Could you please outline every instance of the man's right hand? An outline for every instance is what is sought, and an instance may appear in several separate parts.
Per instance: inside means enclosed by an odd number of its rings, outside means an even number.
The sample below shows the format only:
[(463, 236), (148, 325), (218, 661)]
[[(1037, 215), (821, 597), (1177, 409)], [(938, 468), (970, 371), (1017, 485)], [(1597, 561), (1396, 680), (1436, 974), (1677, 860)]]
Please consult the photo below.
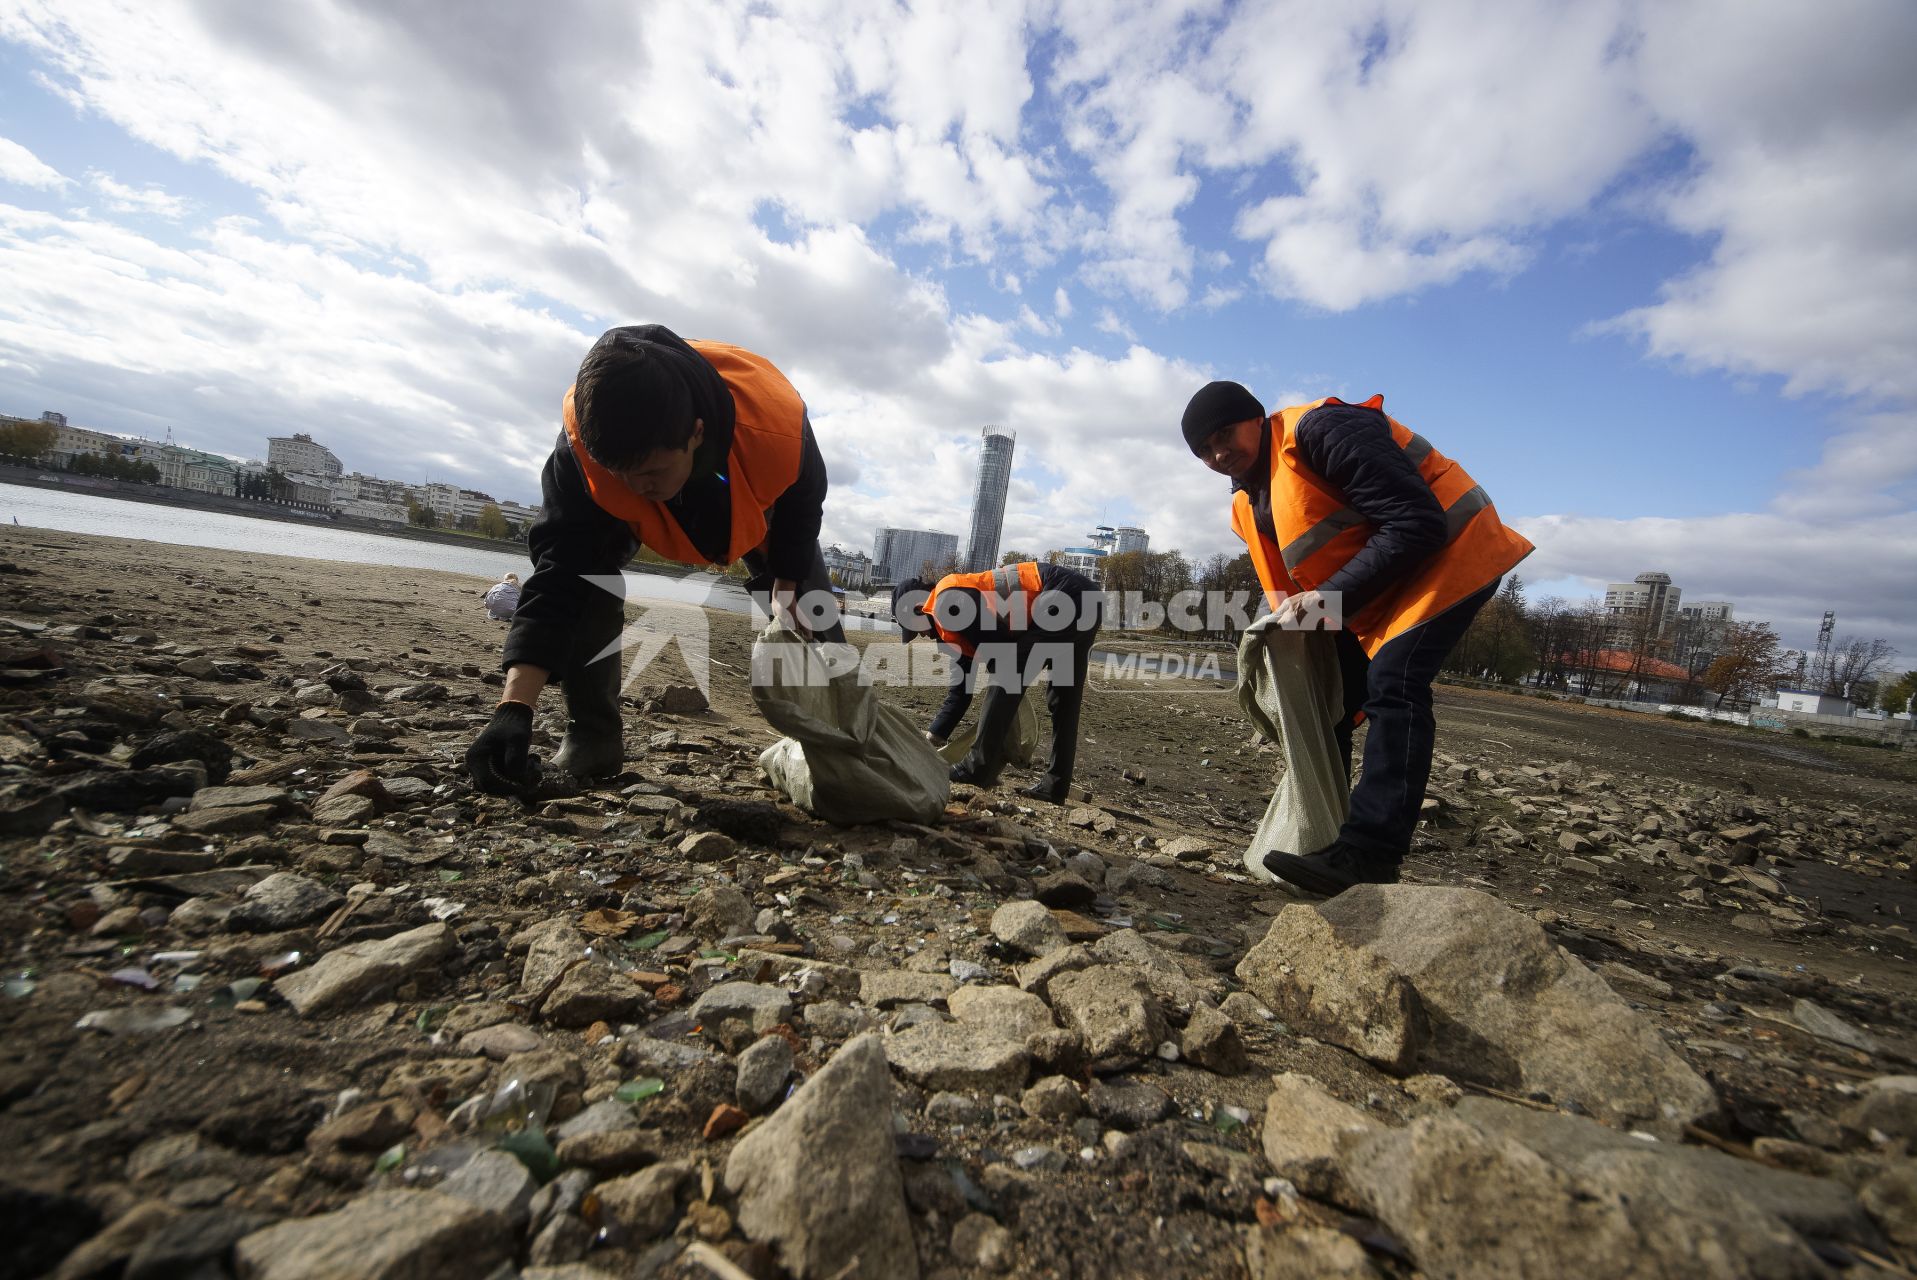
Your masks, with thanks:
[(496, 795), (516, 795), (528, 790), (535, 782), (529, 759), (533, 719), (533, 707), (517, 702), (504, 702), (499, 705), (486, 729), (478, 736), (466, 753), (466, 764), (474, 785), (481, 791)]

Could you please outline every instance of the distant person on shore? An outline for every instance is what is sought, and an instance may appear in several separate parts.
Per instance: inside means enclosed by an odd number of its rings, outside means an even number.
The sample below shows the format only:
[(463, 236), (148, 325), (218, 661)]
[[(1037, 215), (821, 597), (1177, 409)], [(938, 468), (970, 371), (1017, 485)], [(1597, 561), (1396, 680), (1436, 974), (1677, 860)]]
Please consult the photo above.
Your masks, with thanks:
[(1488, 495), (1461, 467), (1383, 411), (1381, 395), (1356, 406), (1331, 397), (1268, 415), (1249, 390), (1234, 382), (1214, 381), (1194, 394), (1181, 419), (1183, 438), (1201, 462), (1233, 480), (1232, 530), (1246, 543), (1268, 600), (1283, 622), (1308, 626), (1323, 616), (1334, 620), (1346, 715), (1332, 730), (1349, 775), (1353, 732), (1360, 718), (1369, 723), (1360, 778), (1352, 793), (1349, 814), (1335, 841), (1324, 849), (1267, 852), (1262, 865), (1276, 877), (1309, 892), (1331, 896), (1358, 883), (1396, 883), (1420, 814), (1436, 739), (1431, 687), (1443, 661), (1507, 572), (1533, 550), (1530, 542), (1501, 523)]
[(509, 572), (504, 575), (501, 581), (490, 586), (483, 595), (483, 604), (490, 618), (497, 621), (510, 621), (518, 607), (521, 591), (518, 575)]
[(1094, 581), (1065, 566), (1025, 562), (981, 572), (948, 574), (934, 584), (915, 578), (900, 583), (894, 593), (894, 614), (907, 642), (928, 632), (956, 655), (954, 681), (925, 735), (934, 745), (943, 746), (962, 720), (980, 683), (987, 688), (973, 745), (966, 757), (950, 769), (951, 781), (992, 788), (1006, 762), (1006, 740), (1025, 694), (1024, 680), (1042, 663), (1050, 663), (1048, 706), (1053, 732), (1050, 763), (1038, 780), (1020, 791), (1027, 797), (1061, 804), (1068, 796), (1073, 777), (1083, 692), (1100, 623), (1101, 594)]
[(568, 725), (553, 764), (578, 779), (616, 775), (624, 764), (620, 706), (623, 594), (609, 588), (640, 545), (683, 565), (727, 565), (742, 559), (750, 573), (746, 588), (770, 611), (822, 639), (843, 640), (818, 539), (827, 487), (826, 469), (799, 394), (770, 360), (742, 348), (712, 341), (687, 341), (659, 324), (609, 329), (589, 350), (563, 402), (563, 429), (542, 473), (543, 512), (527, 538), (535, 571), (528, 577), (504, 647), (505, 688), (494, 717), (466, 754), (475, 786), (498, 795), (523, 791), (534, 779), (528, 763), (534, 706), (547, 682), (563, 685)]

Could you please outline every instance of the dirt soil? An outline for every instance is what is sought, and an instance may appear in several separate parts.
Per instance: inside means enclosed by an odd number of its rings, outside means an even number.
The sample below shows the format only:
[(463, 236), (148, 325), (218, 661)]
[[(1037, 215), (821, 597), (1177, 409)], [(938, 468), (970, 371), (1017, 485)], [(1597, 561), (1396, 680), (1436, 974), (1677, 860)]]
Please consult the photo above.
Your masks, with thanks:
[[(773, 826), (705, 863), (678, 852), (685, 835), (729, 823), (701, 809), (715, 801), (777, 803), (755, 761), (776, 736), (757, 716), (744, 681), (752, 634), (744, 617), (713, 611), (711, 708), (695, 715), (655, 709), (687, 675), (662, 662), (628, 689), (628, 771), (610, 785), (529, 804), (472, 793), (459, 761), (496, 701), (502, 625), (484, 617), (476, 578), (0, 528), (0, 977), (0, 1140), (10, 1157), (0, 1208), (42, 1225), (42, 1265), (144, 1205), (294, 1218), (339, 1207), (374, 1185), (426, 1185), (453, 1112), (503, 1083), (507, 1064), (455, 1050), (460, 1034), (502, 1021), (533, 1024), (546, 1056), (513, 1067), (557, 1082), (554, 1121), (640, 1075), (629, 1045), (723, 979), (773, 980), (768, 955), (936, 975), (967, 961), (1008, 982), (1016, 959), (988, 928), (994, 910), (1089, 850), (1111, 878), (1065, 919), (1086, 942), (1130, 926), (1219, 995), (1238, 989), (1232, 970), (1290, 898), (1245, 876), (1239, 857), (1270, 797), (1277, 752), (1252, 738), (1228, 684), (1205, 680), (1126, 681), (1087, 694), (1077, 794), (1066, 807), (1025, 805), (1016, 768), (991, 792), (959, 787), (942, 825), (836, 828), (779, 803)], [(1917, 1051), (1913, 942), (1917, 756), (1448, 686), (1439, 690), (1439, 755), (1407, 882), (1477, 887), (1534, 916), (1556, 940), (1605, 976), (1725, 1099), (1713, 1140), (1737, 1151), (1766, 1136), (1842, 1153), (1868, 1144), (1838, 1121), (1863, 1079), (1909, 1072)], [(1010, 1231), (1009, 1272), (1037, 1276), (1245, 1276), (1242, 1232), (1290, 1213), (1348, 1230), (1387, 1274), (1414, 1274), (1400, 1246), (1360, 1214), (1272, 1193), (1256, 1130), (1273, 1071), (1305, 1071), (1350, 1103), (1401, 1120), (1415, 1105), (1397, 1082), (1355, 1056), (1253, 1019), (1238, 1023), (1251, 1066), (1232, 1074), (1150, 1059), (1128, 1072), (1171, 1096), (1172, 1114), (1108, 1143), (1099, 1123), (1043, 1121), (990, 1097), (971, 1124), (929, 1113), (930, 1091), (900, 1081), (901, 1147), (920, 1258), (927, 1274), (982, 1274), (947, 1248), (954, 1218), (983, 1207)], [(527, 928), (596, 911), (625, 913), (642, 967), (662, 976), (609, 1028), (542, 1023), (519, 984)], [(222, 829), (182, 826), (185, 792), (47, 809), (46, 789), (82, 777), (135, 773), (137, 750), (160, 734), (194, 729), (233, 750), (227, 784), (282, 789), (269, 814)], [(353, 1009), (304, 1019), (275, 994), (273, 980), (348, 942), (376, 940), (428, 923), (439, 910), (459, 936), (455, 954)], [(266, 932), (231, 927), (238, 888), (169, 883), (168, 856), (199, 868), (293, 870), (356, 906)], [(732, 1101), (730, 1066), (672, 1073), (644, 1119), (676, 1155), (720, 1170), (736, 1135), (702, 1136), (713, 1108)], [(612, 1275), (708, 1275), (678, 1254), (693, 1232), (691, 1212), (661, 1243), (602, 1233), (587, 1260)], [(737, 887), (759, 919), (750, 944), (686, 940), (689, 900), (713, 887)], [(405, 1112), (398, 1136), (354, 1147), (327, 1144), (325, 1123), (381, 1096)], [(330, 825), (315, 812), (328, 788), (363, 769), (393, 790), (351, 821)], [(187, 1011), (173, 1028), (115, 1035), (76, 1026), (89, 1012)], [(1862, 1049), (1806, 1031), (1790, 1014), (1806, 998), (1865, 1033)], [(796, 1020), (799, 1073), (818, 1069), (844, 1034)], [(736, 1229), (710, 1236), (754, 1275), (778, 1272)], [(563, 726), (559, 697), (546, 695), (536, 748), (549, 755)], [(886, 696), (928, 720), (942, 691), (900, 688)], [(902, 1013), (854, 1007), (868, 1026), (891, 1029)], [(122, 1274), (110, 1244), (90, 1274)], [(1044, 1146), (1060, 1157), (1027, 1167), (1016, 1155)]]

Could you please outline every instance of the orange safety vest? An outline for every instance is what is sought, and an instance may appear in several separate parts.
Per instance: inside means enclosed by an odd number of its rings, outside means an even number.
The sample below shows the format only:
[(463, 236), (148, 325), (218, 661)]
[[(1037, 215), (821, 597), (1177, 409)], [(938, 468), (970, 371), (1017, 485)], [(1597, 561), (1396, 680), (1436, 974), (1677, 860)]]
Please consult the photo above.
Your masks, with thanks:
[[(736, 419), (729, 449), (727, 479), (731, 501), (731, 530), (724, 562), (728, 564), (765, 543), (770, 507), (798, 477), (805, 410), (801, 398), (782, 373), (765, 358), (734, 345), (695, 340), (688, 344), (715, 368), (731, 393)], [(581, 439), (574, 409), (574, 389), (569, 387), (562, 404), (565, 429), (595, 505), (628, 522), (639, 542), (666, 558), (688, 564), (709, 564), (663, 503), (640, 498), (617, 475), (591, 458)]]
[(919, 611), (931, 618), (934, 631), (946, 643), (956, 648), (967, 657), (975, 656), (976, 647), (961, 634), (949, 631), (938, 624), (936, 611), (940, 593), (955, 588), (968, 588), (981, 594), (988, 612), (1003, 616), (1005, 630), (1020, 629), (1030, 624), (1031, 603), (1043, 590), (1037, 562), (1021, 562), (994, 570), (946, 575), (939, 580)]
[[(1534, 549), (1529, 541), (1500, 522), (1488, 494), (1459, 465), (1436, 450), (1424, 438), (1387, 416), (1393, 439), (1412, 461), (1446, 513), (1446, 545), (1343, 623), (1372, 657), (1391, 639), (1445, 611), (1510, 570)], [(1347, 505), (1343, 494), (1307, 468), (1296, 445), (1296, 426), (1307, 413), (1321, 405), (1344, 403), (1331, 397), (1310, 404), (1285, 408), (1272, 417), (1270, 496), (1276, 543), (1257, 528), (1249, 494), (1241, 490), (1234, 496), (1232, 528), (1248, 545), (1252, 561), (1274, 609), (1287, 594), (1314, 589), (1335, 575), (1365, 545), (1376, 527)], [(1363, 406), (1382, 410), (1383, 396), (1374, 396)]]

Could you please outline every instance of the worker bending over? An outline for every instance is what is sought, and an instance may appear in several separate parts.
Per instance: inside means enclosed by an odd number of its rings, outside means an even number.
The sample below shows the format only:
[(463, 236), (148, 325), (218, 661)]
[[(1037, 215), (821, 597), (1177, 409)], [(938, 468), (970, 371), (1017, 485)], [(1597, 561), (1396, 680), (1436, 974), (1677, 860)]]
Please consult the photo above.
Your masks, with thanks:
[(1057, 804), (1066, 799), (1072, 782), (1084, 686), (1100, 621), (1102, 599), (1094, 581), (1063, 566), (1024, 562), (990, 571), (944, 575), (934, 585), (917, 578), (899, 584), (894, 593), (894, 613), (908, 641), (928, 631), (955, 656), (955, 678), (926, 735), (937, 745), (943, 745), (965, 714), (980, 683), (987, 689), (973, 746), (965, 758), (950, 769), (952, 781), (993, 787), (1005, 763), (1005, 743), (1030, 680), (1046, 667), (1049, 677), (1048, 707), (1053, 733), (1049, 768), (1021, 794)]
[(533, 781), (528, 761), (534, 705), (547, 682), (561, 682), (567, 706), (567, 728), (554, 764), (578, 778), (596, 778), (620, 772), (624, 762), (619, 645), (623, 614), (620, 570), (640, 546), (685, 565), (725, 565), (743, 559), (751, 575), (746, 587), (772, 612), (825, 639), (843, 639), (818, 541), (827, 482), (825, 467), (799, 394), (770, 361), (742, 348), (712, 341), (685, 341), (661, 325), (609, 329), (588, 352), (563, 403), (563, 428), (542, 473), (542, 515), (527, 537), (535, 569), (526, 581), (504, 648), (505, 690), (491, 722), (466, 753), (475, 786), (500, 794), (521, 791)]
[(1272, 608), (1291, 624), (1316, 618), (1334, 603), (1343, 615), (1336, 637), (1346, 714), (1332, 730), (1349, 778), (1353, 730), (1360, 716), (1369, 723), (1360, 778), (1352, 793), (1348, 817), (1334, 843), (1320, 850), (1271, 851), (1262, 861), (1271, 874), (1304, 890), (1330, 896), (1358, 883), (1394, 883), (1409, 848), (1425, 792), (1436, 739), (1431, 687), (1444, 659), (1507, 572), (1533, 550), (1528, 541), (1502, 524), (1486, 492), (1455, 462), (1382, 411), (1382, 396), (1357, 405), (1329, 398), (1267, 414), (1252, 392), (1232, 381), (1205, 385), (1190, 401), (1180, 426), (1188, 446), (1210, 469), (1233, 479), (1232, 528), (1244, 540)]

